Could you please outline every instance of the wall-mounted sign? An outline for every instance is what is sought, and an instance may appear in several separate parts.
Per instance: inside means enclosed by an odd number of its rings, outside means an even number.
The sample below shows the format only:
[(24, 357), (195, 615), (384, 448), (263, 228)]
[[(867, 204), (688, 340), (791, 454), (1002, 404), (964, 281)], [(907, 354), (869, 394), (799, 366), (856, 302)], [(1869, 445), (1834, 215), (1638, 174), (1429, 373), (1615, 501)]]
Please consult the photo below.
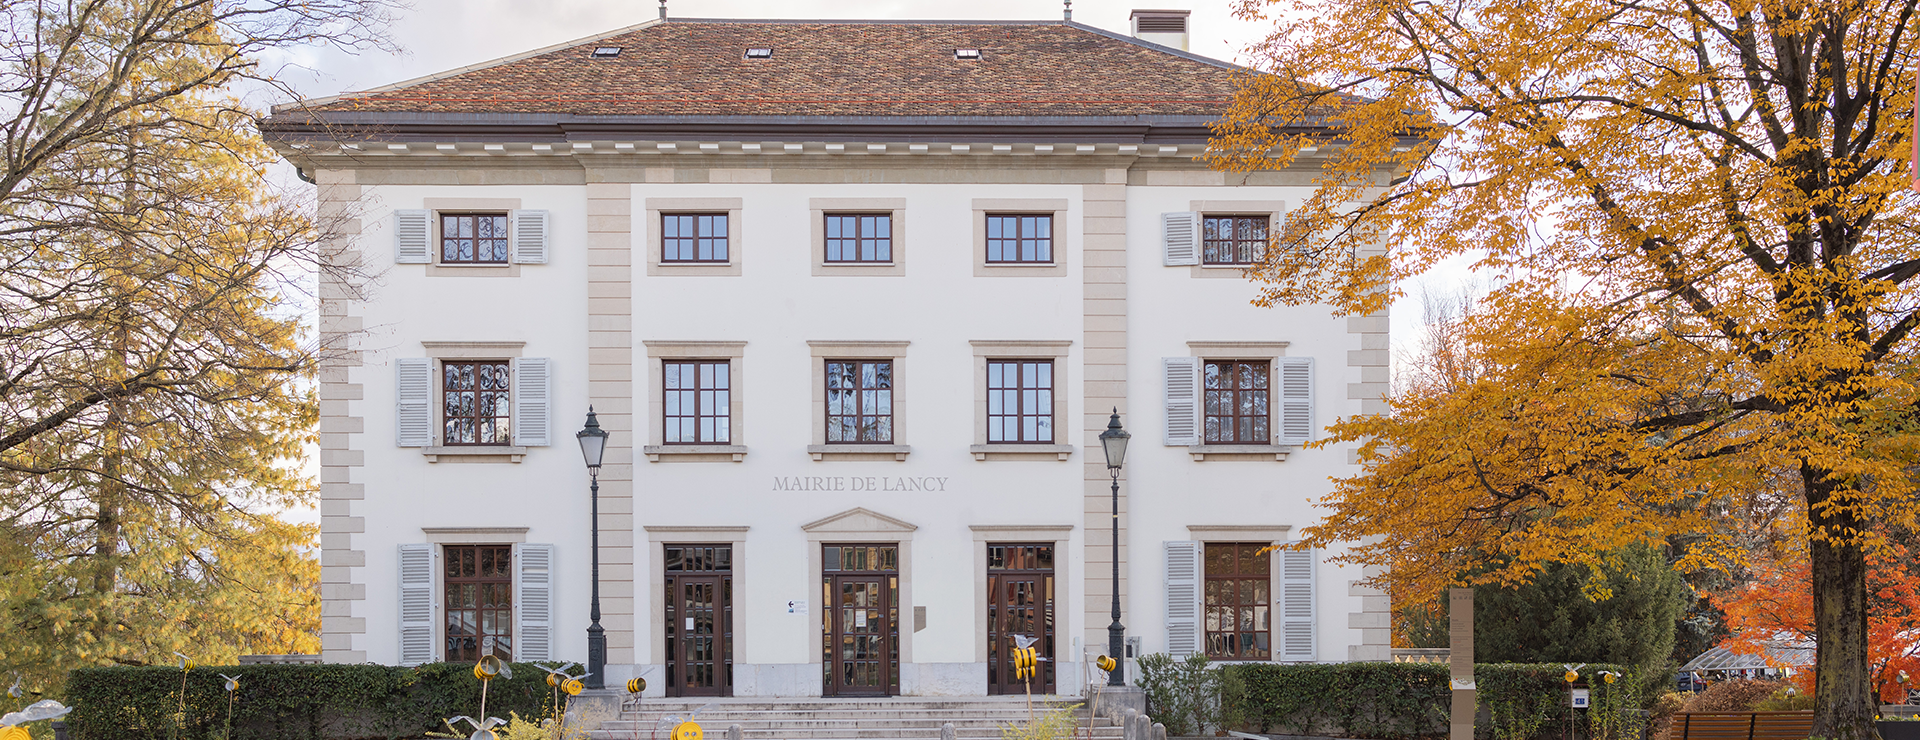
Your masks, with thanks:
[(808, 604), (807, 600), (791, 600), (787, 602), (787, 613), (792, 614), (807, 614)]
[(947, 492), (948, 477), (869, 476), (774, 476), (772, 490), (776, 492), (833, 492), (844, 491), (863, 492), (867, 491), (884, 492)]

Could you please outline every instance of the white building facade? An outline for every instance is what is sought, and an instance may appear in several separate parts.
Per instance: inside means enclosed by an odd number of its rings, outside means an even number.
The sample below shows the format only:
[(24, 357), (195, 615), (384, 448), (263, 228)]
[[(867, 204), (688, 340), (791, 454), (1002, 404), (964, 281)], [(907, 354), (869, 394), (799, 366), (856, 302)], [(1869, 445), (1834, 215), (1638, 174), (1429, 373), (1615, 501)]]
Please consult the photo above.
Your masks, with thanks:
[(1111, 622), (1110, 476), (1098, 439), (1116, 409), (1132, 440), (1119, 481), (1122, 620), (1137, 652), (1207, 653), (1225, 661), (1387, 660), (1388, 601), (1322, 552), (1261, 553), (1317, 519), (1311, 503), (1353, 470), (1351, 447), (1302, 449), (1333, 418), (1380, 410), (1387, 380), (1387, 318), (1333, 318), (1325, 308), (1256, 309), (1243, 268), (1266, 248), (1265, 232), (1311, 190), (1312, 160), (1299, 170), (1227, 176), (1196, 162), (1235, 68), (1080, 24), (661, 21), (366, 93), (284, 107), (265, 125), (270, 140), (318, 186), (322, 214), (341, 230), (334, 262), (354, 267), (322, 274), (322, 334), (333, 351), (321, 373), (324, 660), (396, 664), (501, 657), (586, 661), (592, 545), (588, 472), (573, 437), (591, 409), (610, 437), (599, 481), (599, 586), (610, 686), (644, 675), (651, 694), (760, 696), (1017, 694), (1008, 648), (1016, 636), (1035, 637), (1047, 664), (1036, 690), (1080, 694)]

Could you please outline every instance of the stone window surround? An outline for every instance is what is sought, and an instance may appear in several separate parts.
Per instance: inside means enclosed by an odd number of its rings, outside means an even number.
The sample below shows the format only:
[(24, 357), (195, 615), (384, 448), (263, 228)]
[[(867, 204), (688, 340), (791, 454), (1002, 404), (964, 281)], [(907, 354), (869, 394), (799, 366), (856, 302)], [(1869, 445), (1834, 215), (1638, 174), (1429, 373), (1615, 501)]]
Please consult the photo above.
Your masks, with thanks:
[[(1033, 460), (1053, 456), (1060, 461), (1068, 460), (1074, 451), (1074, 445), (1059, 443), (1063, 435), (1069, 433), (1064, 425), (1069, 418), (1069, 387), (1066, 370), (1071, 340), (972, 340), (973, 350), (974, 430), (973, 443), (969, 448), (976, 461), (1019, 459)], [(1055, 444), (1011, 443), (987, 443), (987, 363), (989, 359), (1049, 359), (1053, 361), (1053, 412)]]
[[(736, 197), (711, 197), (707, 198), (645, 198), (644, 226), (647, 242), (646, 275), (651, 276), (741, 276), (744, 243), (742, 223), (743, 199)], [(662, 214), (697, 213), (725, 212), (727, 216), (728, 261), (724, 263), (663, 263), (662, 228)]]
[[(1278, 437), (1276, 384), (1274, 377), (1278, 367), (1278, 359), (1285, 356), (1289, 341), (1190, 341), (1186, 343), (1191, 357), (1201, 358), (1203, 374), (1206, 360), (1244, 360), (1265, 361), (1269, 363), (1269, 433), (1274, 440)], [(1204, 378), (1196, 389), (1196, 403), (1202, 416), (1202, 443), (1188, 447), (1193, 461), (1222, 460), (1256, 460), (1272, 454), (1275, 461), (1284, 461), (1293, 447), (1271, 443), (1263, 445), (1225, 444), (1205, 444), (1204, 439)]]
[[(977, 198), (972, 200), (972, 212), (974, 252), (973, 263), (975, 277), (1059, 277), (1067, 275), (1067, 240), (1062, 234), (1068, 222), (1069, 200), (1053, 198)], [(988, 263), (986, 245), (987, 238), (986, 217), (990, 212), (996, 214), (1052, 214), (1052, 262), (1027, 264)]]
[[(745, 445), (744, 362), (745, 341), (643, 340), (648, 356), (646, 381), (648, 404), (645, 419), (648, 443), (642, 450), (650, 462), (742, 462), (748, 451)], [(664, 445), (664, 381), (663, 360), (729, 360), (729, 445)]]
[[(1189, 210), (1200, 214), (1202, 218), (1208, 215), (1255, 215), (1263, 213), (1269, 214), (1269, 234), (1283, 222), (1285, 211), (1285, 201), (1204, 201), (1196, 200), (1189, 203)], [(1190, 276), (1198, 278), (1226, 278), (1245, 279), (1248, 268), (1243, 265), (1215, 265), (1198, 264), (1190, 266)], [(1201, 232), (1195, 234), (1196, 253), (1203, 249)], [(1195, 223), (1196, 230), (1201, 229), (1201, 223)]]
[[(909, 445), (899, 443), (904, 436), (901, 422), (905, 415), (904, 368), (908, 341), (842, 341), (808, 340), (810, 351), (812, 398), (812, 429), (807, 450), (813, 460), (883, 460), (904, 461), (912, 451)], [(884, 359), (893, 361), (892, 380), (893, 444), (827, 444), (825, 438), (825, 362), (834, 359)]]
[[(432, 585), (433, 637), (436, 654), (444, 659), (446, 642), (444, 545), (511, 545), (525, 543), (529, 527), (421, 527), (426, 543), (436, 545), (432, 550)], [(516, 649), (520, 643), (520, 623), (517, 604), (513, 610), (515, 615), (513, 639)], [(512, 569), (513, 579), (518, 580), (518, 563)]]
[(519, 277), (521, 265), (511, 261), (511, 241), (509, 248), (509, 262), (505, 264), (441, 264), (441, 211), (472, 212), (511, 212), (522, 208), (522, 198), (424, 198), (421, 206), (430, 211), (429, 263), (424, 266), (426, 276), (488, 277)]
[[(645, 634), (656, 636), (665, 635), (665, 603), (661, 596), (665, 590), (664, 547), (670, 544), (729, 544), (732, 550), (732, 564), (731, 575), (734, 609), (733, 645), (736, 656), (741, 654), (740, 645), (752, 635), (745, 627), (753, 619), (748, 610), (737, 608), (744, 600), (748, 571), (745, 556), (749, 526), (705, 526), (648, 525), (644, 527), (647, 534), (648, 550), (644, 562), (650, 576), (649, 622), (653, 628)], [(656, 639), (635, 656), (643, 664), (665, 665), (668, 656), (663, 653), (662, 639)], [(660, 681), (660, 692), (665, 690), (665, 682)], [(654, 693), (650, 688), (649, 695), (665, 695)], [(651, 661), (643, 656), (653, 655)]]
[[(1205, 570), (1205, 544), (1209, 542), (1220, 543), (1244, 543), (1267, 542), (1271, 544), (1286, 543), (1293, 527), (1286, 525), (1188, 525), (1190, 539), (1200, 543), (1199, 574), (1202, 585), (1201, 621), (1198, 627), (1201, 652), (1205, 652), (1205, 611), (1204, 592)], [(1281, 574), (1278, 564), (1269, 552), (1269, 606), (1270, 662), (1276, 662), (1280, 654), (1276, 640), (1279, 633), (1274, 618), (1280, 610)], [(1266, 662), (1262, 661), (1236, 661), (1224, 660), (1216, 662), (1229, 663)]]
[[(988, 597), (987, 547), (990, 542), (1019, 543), (1025, 542), (1042, 543), (1052, 542), (1055, 548), (1055, 585), (1054, 614), (1057, 625), (1065, 625), (1061, 617), (1069, 607), (1066, 595), (1069, 591), (1064, 555), (1069, 545), (1074, 525), (1027, 524), (1023, 525), (971, 525), (973, 544), (974, 593), (982, 597)], [(985, 608), (975, 608), (974, 628), (976, 643), (975, 662), (984, 664), (988, 662), (988, 645), (989, 623)], [(1056, 659), (1061, 652), (1062, 630), (1057, 630), (1055, 637)], [(1055, 671), (1056, 691), (1067, 687), (1059, 685), (1064, 676), (1063, 672)]]
[[(528, 450), (526, 446), (512, 445), (508, 446), (444, 445), (441, 440), (445, 430), (444, 408), (444, 373), (441, 362), (445, 360), (504, 360), (510, 363), (510, 373), (517, 373), (517, 367), (512, 364), (523, 355), (525, 341), (422, 341), (421, 345), (432, 362), (430, 385), (429, 412), (433, 426), (430, 433), (433, 444), (420, 450), (428, 462), (520, 463)], [(520, 391), (510, 383), (509, 392), (510, 399)]]
[[(900, 277), (906, 275), (905, 258), (906, 254), (905, 223), (906, 198), (810, 198), (809, 205), (811, 244), (811, 275), (816, 276), (877, 276)], [(825, 215), (839, 213), (884, 213), (891, 214), (891, 262), (882, 263), (849, 264), (825, 262)]]

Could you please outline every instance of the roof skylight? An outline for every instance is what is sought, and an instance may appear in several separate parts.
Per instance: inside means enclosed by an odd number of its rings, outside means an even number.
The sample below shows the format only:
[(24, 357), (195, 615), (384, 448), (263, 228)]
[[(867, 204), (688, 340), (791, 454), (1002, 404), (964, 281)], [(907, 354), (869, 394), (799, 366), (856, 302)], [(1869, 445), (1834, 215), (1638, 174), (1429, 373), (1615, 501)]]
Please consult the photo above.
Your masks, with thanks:
[(592, 56), (596, 58), (607, 58), (618, 57), (623, 47), (609, 46), (607, 47), (597, 47), (592, 51)]
[(746, 50), (745, 56), (749, 59), (765, 59), (770, 58), (773, 54), (773, 49), (768, 47), (751, 47)]
[(977, 60), (981, 58), (981, 51), (978, 49), (960, 48), (955, 50), (955, 58), (962, 60)]

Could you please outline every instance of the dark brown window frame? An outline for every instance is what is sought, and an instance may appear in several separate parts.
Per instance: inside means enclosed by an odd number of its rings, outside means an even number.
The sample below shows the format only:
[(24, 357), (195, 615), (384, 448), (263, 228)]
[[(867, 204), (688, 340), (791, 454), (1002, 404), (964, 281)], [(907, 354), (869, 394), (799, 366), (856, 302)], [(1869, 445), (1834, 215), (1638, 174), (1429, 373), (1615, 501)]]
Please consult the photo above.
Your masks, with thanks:
[[(1272, 556), (1258, 551), (1271, 543), (1207, 542), (1202, 547), (1203, 592), (1202, 647), (1208, 658), (1222, 660), (1269, 660), (1273, 650)], [(1229, 572), (1219, 573), (1212, 569), (1216, 548), (1231, 548), (1233, 566)], [(1215, 629), (1229, 614), (1232, 621), (1223, 629)], [(1260, 647), (1260, 637), (1265, 637), (1265, 648)]]
[[(985, 262), (991, 265), (1047, 265), (1054, 264), (1054, 213), (989, 212), (985, 214)], [(1044, 244), (1045, 259), (1020, 259), (1020, 248), (1026, 240)], [(1002, 236), (997, 238), (992, 235), (996, 220), (1011, 220), (1014, 226), (1013, 237)], [(1043, 237), (1026, 233), (1027, 219), (1045, 220), (1047, 234)], [(1006, 260), (1004, 250), (1000, 260), (993, 257), (996, 242), (1002, 243), (1002, 250), (1010, 248), (1014, 250), (1015, 258)]]
[[(822, 215), (822, 261), (826, 264), (892, 264), (894, 260), (893, 227), (894, 213), (888, 212), (827, 212)], [(834, 236), (832, 232), (837, 219), (851, 219), (855, 230), (854, 236)], [(833, 256), (837, 241), (843, 249), (850, 243), (856, 256), (852, 259), (843, 258), (837, 259)], [(860, 258), (860, 248), (868, 242), (876, 245), (876, 257), (872, 259)], [(876, 229), (874, 234), (865, 234), (865, 228), (869, 223), (868, 219), (884, 219), (885, 229)], [(878, 257), (878, 251), (885, 249), (885, 257)]]
[[(1202, 362), (1202, 440), (1204, 444), (1272, 445), (1272, 362), (1268, 360), (1207, 359)], [(1249, 387), (1241, 387), (1237, 370), (1240, 366), (1258, 367), (1263, 369), (1257, 377), (1249, 379)], [(1235, 379), (1233, 387), (1213, 387), (1209, 381), (1215, 377), (1215, 367), (1222, 368), (1216, 377), (1231, 377)], [(1242, 395), (1255, 399), (1260, 413), (1240, 413)], [(1251, 420), (1243, 434), (1241, 419)], [(1223, 408), (1222, 402), (1230, 413), (1215, 413), (1216, 409)], [(1230, 434), (1215, 433), (1221, 429), (1230, 430)]]
[[(1247, 265), (1258, 264), (1263, 261), (1272, 227), (1271, 216), (1260, 214), (1209, 214), (1202, 217), (1201, 231), (1202, 245), (1202, 265)], [(1223, 220), (1228, 223), (1230, 237), (1223, 239), (1207, 239), (1210, 229)], [(1239, 230), (1241, 223), (1259, 223), (1259, 235), (1255, 237), (1240, 237)], [(1223, 249), (1230, 253), (1226, 259), (1218, 257)]]
[[(439, 264), (458, 265), (504, 265), (510, 263), (511, 242), (509, 235), (511, 227), (508, 213), (480, 211), (476, 212), (440, 212), (436, 214), (440, 237)], [(448, 246), (462, 241), (470, 242), (472, 259), (448, 258)], [(483, 240), (479, 235), (481, 218), (498, 219), (498, 235)], [(470, 237), (450, 236), (449, 221), (457, 224), (463, 222), (471, 224)], [(480, 259), (482, 241), (492, 244), (496, 242), (498, 259)]]
[[(729, 212), (660, 212), (661, 264), (729, 264), (731, 256), (730, 242), (732, 231)], [(668, 224), (676, 219), (691, 219), (693, 233), (689, 235), (670, 235)], [(699, 257), (699, 247), (703, 240), (710, 241), (717, 249), (718, 256)], [(722, 228), (717, 236), (706, 231), (703, 227), (711, 223), (705, 219), (717, 219)], [(692, 257), (676, 257), (675, 246), (685, 246)]]
[[(1057, 436), (1056, 422), (1054, 418), (1055, 362), (1053, 358), (988, 358), (986, 362), (987, 440), (988, 444), (1053, 444)], [(1043, 388), (1037, 385), (1031, 388), (1025, 386), (1024, 365), (1045, 365), (1047, 385)], [(1026, 418), (1045, 419), (1048, 433), (1045, 439), (1024, 439)], [(1013, 386), (994, 386), (994, 365), (1014, 366), (1017, 379)], [(1018, 439), (996, 439), (996, 419), (1014, 419)], [(1013, 413), (1007, 413), (1003, 400), (1000, 413), (994, 413), (996, 392), (1011, 393), (1016, 403)], [(1045, 392), (1045, 402), (1035, 399), (1033, 412), (1028, 414), (1026, 394), (1030, 392)]]
[[(444, 446), (499, 446), (512, 444), (512, 414), (513, 368), (511, 360), (463, 359), (442, 359), (439, 367), (440, 421), (439, 436)], [(481, 416), (482, 392), (494, 392), (479, 387), (481, 375), (480, 366), (492, 366), (498, 368), (498, 377), (505, 377), (505, 390), (496, 392), (501, 397), (493, 415)], [(460, 367), (472, 367), (473, 385), (467, 388), (450, 388), (447, 382), (449, 370)], [(448, 403), (450, 394), (472, 395), (473, 414), (453, 414), (454, 406)], [(456, 420), (470, 420), (474, 434), (473, 441), (460, 441), (451, 432), (450, 427)], [(495, 439), (484, 439), (481, 433), (482, 421), (492, 419), (501, 432)]]
[[(824, 438), (825, 444), (892, 444), (894, 439), (893, 394), (895, 387), (894, 360), (883, 358), (852, 358), (848, 359), (824, 359), (825, 425)], [(873, 439), (835, 439), (837, 428), (836, 421), (851, 417), (854, 421), (855, 436), (864, 436), (867, 420), (873, 420), (874, 428), (884, 430), (884, 437), (877, 436)], [(866, 365), (886, 365), (885, 387), (864, 388)], [(834, 365), (855, 365), (852, 387), (835, 388)], [(835, 413), (835, 391), (853, 393), (854, 413)], [(866, 392), (885, 393), (885, 413), (868, 412)], [(877, 373), (875, 383), (879, 382)]]
[[(662, 391), (662, 443), (668, 445), (731, 445), (732, 379), (731, 359), (662, 359), (661, 385)], [(676, 365), (693, 367), (694, 386), (690, 388), (675, 388), (670, 385), (669, 368)], [(691, 392), (693, 399), (693, 413), (670, 414), (672, 394)], [(704, 366), (726, 367), (725, 386), (719, 386), (717, 379), (711, 388), (703, 384), (700, 370)], [(701, 413), (703, 396), (707, 393), (725, 394), (725, 413)], [(724, 420), (726, 431), (724, 435), (716, 433), (713, 439), (702, 439), (702, 419)], [(672, 422), (678, 419), (693, 419), (693, 440), (675, 439), (676, 434)]]
[[(514, 565), (511, 545), (487, 544), (443, 544), (442, 594), (444, 651), (443, 660), (455, 662), (473, 662), (478, 660), (486, 637), (495, 637), (495, 654), (506, 660), (512, 660), (515, 607), (513, 600)], [(450, 627), (454, 616), (460, 613), (472, 613), (474, 629), (472, 635), (455, 635)], [(454, 599), (455, 589), (463, 586), (474, 586), (474, 607), (468, 608)], [(504, 623), (504, 631), (486, 632), (485, 612), (493, 612), (496, 628)], [(472, 554), (473, 576), (457, 576), (453, 573), (464, 569), (466, 554)], [(482, 575), (482, 566), (490, 556), (495, 564), (494, 575)], [(468, 637), (472, 644), (455, 647), (454, 640)], [(489, 593), (504, 596), (504, 602), (486, 599)], [(507, 559), (504, 568), (498, 565), (498, 559), (503, 553)], [(488, 586), (505, 586), (496, 591)]]

